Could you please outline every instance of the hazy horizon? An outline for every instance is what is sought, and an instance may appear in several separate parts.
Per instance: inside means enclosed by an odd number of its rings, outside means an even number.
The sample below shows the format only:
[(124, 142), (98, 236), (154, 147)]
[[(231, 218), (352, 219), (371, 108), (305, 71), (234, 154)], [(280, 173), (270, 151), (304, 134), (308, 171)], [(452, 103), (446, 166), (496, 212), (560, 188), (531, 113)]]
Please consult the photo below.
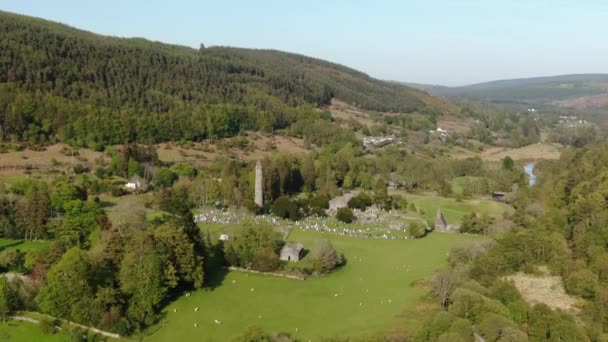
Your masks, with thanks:
[(231, 4), (185, 0), (168, 3), (155, 1), (132, 1), (125, 3), (111, 0), (100, 3), (84, 3), (73, 0), (61, 0), (48, 3), (32, 0), (0, 4), (2, 10), (43, 18), (100, 34), (124, 37), (140, 37), (161, 42), (196, 47), (200, 44), (282, 50), (335, 62), (364, 72), (375, 78), (412, 83), (455, 86), (505, 79), (540, 77), (570, 74), (608, 73), (608, 46), (601, 44), (601, 37), (608, 36), (608, 26), (602, 23), (608, 12), (608, 4), (598, 1), (574, 4), (566, 1), (514, 1), (504, 4), (473, 0), (462, 1), (456, 4), (448, 0), (439, 0), (432, 3), (385, 1), (335, 1), (329, 4), (316, 0), (305, 3), (284, 3), (276, 0), (259, 3), (236, 1)]

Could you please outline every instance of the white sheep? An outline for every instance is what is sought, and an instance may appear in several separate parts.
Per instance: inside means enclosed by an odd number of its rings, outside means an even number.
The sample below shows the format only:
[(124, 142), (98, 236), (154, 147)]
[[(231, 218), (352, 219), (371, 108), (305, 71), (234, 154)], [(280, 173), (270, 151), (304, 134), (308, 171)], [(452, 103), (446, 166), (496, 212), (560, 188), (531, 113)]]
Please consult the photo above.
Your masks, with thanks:
[(214, 319), (215, 324), (221, 324), (221, 321), (216, 319), (215, 321)]
[(193, 310), (196, 312), (200, 311), (199, 310), (199, 307), (197, 307)]

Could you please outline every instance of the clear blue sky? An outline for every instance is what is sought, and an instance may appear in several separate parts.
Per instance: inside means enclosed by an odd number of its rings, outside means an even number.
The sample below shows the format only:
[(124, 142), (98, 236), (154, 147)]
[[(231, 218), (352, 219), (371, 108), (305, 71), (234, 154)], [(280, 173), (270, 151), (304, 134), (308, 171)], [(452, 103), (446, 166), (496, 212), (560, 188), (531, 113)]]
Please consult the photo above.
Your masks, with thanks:
[(202, 42), (206, 45), (222, 45), (257, 48), (271, 48), (304, 54), (336, 62), (358, 69), (378, 78), (412, 82), (457, 85), (497, 79), (576, 73), (608, 72), (608, 1), (602, 0), (454, 0), (398, 1), (380, 0), (370, 1), (348, 0), (247, 0), (214, 1), (174, 0), (170, 1), (142, 0), (0, 0), (0, 9), (45, 18), (103, 34), (128, 37), (134, 36), (196, 47)]

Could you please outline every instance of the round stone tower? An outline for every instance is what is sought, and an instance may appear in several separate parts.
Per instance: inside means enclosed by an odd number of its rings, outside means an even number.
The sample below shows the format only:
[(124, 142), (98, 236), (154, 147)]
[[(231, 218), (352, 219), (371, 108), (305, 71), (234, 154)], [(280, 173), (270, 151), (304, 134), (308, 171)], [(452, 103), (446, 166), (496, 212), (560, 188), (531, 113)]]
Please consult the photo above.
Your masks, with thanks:
[(259, 207), (263, 207), (263, 173), (262, 164), (260, 160), (258, 160), (256, 164), (255, 183), (255, 196), (254, 201)]

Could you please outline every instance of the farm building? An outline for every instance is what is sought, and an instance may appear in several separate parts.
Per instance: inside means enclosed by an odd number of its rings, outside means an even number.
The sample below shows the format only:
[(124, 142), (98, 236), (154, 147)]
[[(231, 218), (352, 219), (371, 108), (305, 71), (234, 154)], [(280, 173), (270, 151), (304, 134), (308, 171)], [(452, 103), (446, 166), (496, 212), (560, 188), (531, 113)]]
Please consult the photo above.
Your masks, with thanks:
[(285, 245), (281, 250), (280, 255), (280, 260), (296, 262), (299, 261), (302, 256), (303, 249), (304, 247), (302, 243), (287, 242)]
[(505, 199), (506, 193), (504, 192), (494, 191), (492, 194), (492, 199), (493, 199), (497, 201), (501, 201)]
[(147, 182), (143, 178), (138, 175), (134, 175), (134, 176), (130, 178), (128, 182), (125, 185), (126, 188), (131, 191), (145, 191), (147, 187)]

